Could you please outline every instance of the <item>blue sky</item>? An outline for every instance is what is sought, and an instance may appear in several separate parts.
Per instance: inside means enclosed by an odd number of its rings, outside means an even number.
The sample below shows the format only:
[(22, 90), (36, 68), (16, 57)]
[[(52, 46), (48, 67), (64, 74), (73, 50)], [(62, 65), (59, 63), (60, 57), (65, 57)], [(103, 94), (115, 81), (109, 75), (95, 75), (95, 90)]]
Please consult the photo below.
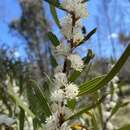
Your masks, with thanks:
[[(111, 57), (112, 55), (112, 48), (110, 42), (110, 38), (114, 38), (114, 44), (116, 51), (116, 57), (120, 56), (124, 49), (121, 45), (117, 44), (119, 42), (117, 38), (118, 38), (118, 33), (120, 30), (126, 33), (127, 35), (130, 31), (129, 27), (130, 25), (130, 21), (129, 17), (130, 11), (129, 6), (130, 8), (130, 3), (128, 3), (128, 0), (122, 0), (124, 1), (118, 0), (112, 0), (113, 2), (108, 3), (109, 9), (108, 13), (110, 17), (111, 34), (110, 34), (106, 31), (108, 31), (107, 26), (108, 22), (102, 13), (103, 10), (101, 2), (103, 0), (91, 0), (88, 4), (89, 17), (87, 19), (83, 20), (83, 23), (87, 29), (88, 32), (94, 28), (97, 27), (97, 32), (91, 39), (91, 40), (84, 45), (78, 48), (78, 52), (83, 55), (87, 54), (86, 53), (87, 48), (89, 48), (93, 49), (97, 56), (107, 57)], [(21, 14), (21, 9), (18, 0), (5, 0), (0, 2), (0, 44), (4, 43), (7, 45), (11, 48), (16, 47), (18, 52), (19, 52), (20, 56), (25, 56), (25, 51), (24, 40), (14, 34), (15, 33), (10, 32), (8, 25), (12, 21), (19, 18)], [(49, 21), (54, 22), (49, 11), (49, 8), (47, 3), (44, 4), (45, 8), (47, 8), (46, 15), (47, 18), (49, 18)], [(97, 36), (100, 31), (101, 36), (100, 34), (101, 46), (101, 50), (102, 54), (100, 54), (98, 46), (97, 37)], [(58, 35), (60, 39), (60, 32), (54, 23), (52, 27), (53, 31)], [(58, 15), (60, 19), (63, 15), (63, 12), (59, 11)], [(99, 22), (99, 27), (96, 22), (95, 18), (98, 18)], [(121, 20), (123, 15), (123, 24), (119, 25)], [(117, 7), (117, 11), (112, 8), (115, 7), (115, 3), (118, 8)], [(121, 15), (120, 13), (122, 13), (122, 16)]]
[(0, 41), (3, 42), (9, 43), (11, 42), (15, 42), (16, 38), (15, 40), (15, 36), (14, 38), (9, 31), (10, 31), (8, 27), (8, 24), (12, 21), (20, 17), (21, 13), (21, 10), (19, 5), (17, 1), (18, 0), (3, 0), (5, 1), (1, 1), (0, 4)]
[(1, 9), (0, 14), (0, 44), (5, 45), (6, 45), (11, 49), (15, 47), (18, 52), (24, 55), (25, 54), (24, 50), (24, 46), (21, 46), (21, 45), (23, 41), (22, 39), (18, 39), (20, 38), (14, 35), (16, 34), (12, 33), (13, 32), (9, 29), (8, 25), (9, 27), (9, 23), (12, 23), (10, 22), (20, 17), (21, 13), (20, 5), (19, 5), (17, 0), (3, 0), (5, 1), (1, 1), (0, 4), (0, 11)]

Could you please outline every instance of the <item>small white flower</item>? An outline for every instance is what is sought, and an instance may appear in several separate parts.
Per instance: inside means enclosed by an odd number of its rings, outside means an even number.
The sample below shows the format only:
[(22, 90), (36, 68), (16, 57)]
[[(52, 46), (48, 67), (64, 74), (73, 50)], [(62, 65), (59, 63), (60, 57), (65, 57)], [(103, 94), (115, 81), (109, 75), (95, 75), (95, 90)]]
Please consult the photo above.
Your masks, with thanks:
[(56, 112), (58, 110), (60, 105), (55, 102), (51, 104), (51, 108), (52, 112)]
[(60, 118), (61, 114), (64, 115), (64, 112), (61, 111), (64, 110), (64, 106), (63, 108), (61, 107), (62, 110), (58, 110), (50, 116), (51, 117), (46, 118), (46, 129), (49, 130), (71, 130), (70, 125), (69, 127), (68, 122), (64, 122), (61, 126), (60, 122)]
[(65, 88), (65, 90), (66, 98), (71, 99), (76, 98), (79, 92), (79, 89), (77, 85), (72, 83), (70, 84), (68, 84)]
[(115, 93), (114, 92), (112, 99), (112, 100), (116, 102), (118, 99), (118, 95)]
[(63, 123), (60, 129), (61, 130), (72, 130), (68, 124), (68, 122), (64, 122), (66, 123)]
[(106, 127), (108, 128), (106, 129), (113, 130), (114, 128), (111, 122), (108, 122)]
[(78, 21), (79, 23), (75, 25), (75, 27), (73, 29), (73, 41), (74, 43), (80, 41), (81, 41), (85, 38), (84, 37), (82, 33), (82, 29), (81, 31), (82, 26), (79, 20)]
[(84, 66), (84, 65), (83, 61), (79, 55), (75, 54), (71, 54), (66, 58), (71, 61), (71, 67), (76, 70), (81, 72)]
[(116, 102), (111, 101), (110, 104), (110, 108), (114, 108), (116, 106)]
[(115, 89), (118, 88), (118, 84), (117, 83), (113, 83), (113, 86)]
[(59, 124), (59, 119), (57, 113), (53, 113), (53, 115), (49, 116), (51, 117), (46, 118), (46, 126), (47, 130), (53, 130), (57, 129), (57, 128)]
[(86, 121), (82, 118), (80, 118), (80, 120), (81, 124), (85, 125), (86, 123)]
[(65, 73), (60, 72), (58, 73), (57, 73), (54, 75), (55, 79), (54, 81), (57, 88), (61, 87), (66, 85), (68, 81)]
[(111, 94), (109, 94), (106, 96), (106, 100), (110, 101), (111, 97)]
[(62, 113), (62, 116), (63, 114), (65, 118), (67, 118), (71, 115), (74, 113), (72, 112), (70, 108), (69, 110), (69, 108), (65, 106), (65, 103), (62, 107), (61, 104), (53, 103), (51, 106), (53, 112)]
[(115, 76), (112, 80), (113, 83), (117, 83), (119, 80), (118, 76)]
[(112, 113), (108, 111), (104, 111), (103, 115), (105, 122), (111, 114)]
[(78, 17), (81, 18), (85, 18), (89, 15), (88, 14), (86, 6), (86, 3), (84, 3), (80, 4), (82, 3), (78, 4), (77, 5), (75, 8), (75, 12), (77, 19)]
[(9, 79), (5, 80), (4, 84), (5, 82), (5, 85), (7, 85), (9, 84), (9, 80), (7, 80)]
[(110, 104), (106, 103), (105, 106), (106, 109), (110, 109)]
[(63, 101), (65, 97), (64, 92), (62, 89), (57, 89), (59, 90), (54, 90), (56, 91), (52, 92), (51, 96), (51, 100), (57, 102), (62, 102)]
[(15, 87), (13, 87), (14, 92), (17, 93), (18, 93), (19, 89), (19, 87), (17, 86)]
[(62, 34), (63, 33), (67, 39), (71, 39), (72, 37), (72, 20), (71, 15), (68, 15), (64, 16), (60, 21)]

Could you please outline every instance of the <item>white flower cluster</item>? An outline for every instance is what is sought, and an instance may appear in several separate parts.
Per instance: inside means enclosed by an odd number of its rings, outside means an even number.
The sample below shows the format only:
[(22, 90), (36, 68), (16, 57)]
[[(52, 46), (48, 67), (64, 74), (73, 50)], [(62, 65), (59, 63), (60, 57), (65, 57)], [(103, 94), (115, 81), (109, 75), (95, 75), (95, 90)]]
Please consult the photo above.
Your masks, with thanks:
[(32, 117), (31, 117), (27, 115), (26, 118), (27, 116), (27, 120), (25, 120), (24, 126), (24, 130), (33, 130), (34, 129), (33, 126), (33, 121)]
[(52, 92), (51, 99), (53, 101), (58, 102), (62, 102), (68, 99), (73, 99), (77, 97), (79, 90), (78, 91), (78, 86), (76, 84), (72, 83), (68, 83), (67, 78), (65, 73), (64, 73), (58, 72), (60, 73), (55, 74), (54, 78), (55, 77), (54, 83), (55, 81), (55, 85), (57, 89), (56, 89)]
[(59, 88), (66, 85), (68, 81), (65, 73), (59, 72), (60, 73), (56, 73), (54, 76), (55, 79), (54, 80), (55, 85), (58, 89)]
[(51, 116), (46, 119), (46, 126), (47, 130), (71, 130), (70, 126), (66, 124), (68, 124), (69, 123), (63, 122), (60, 124), (61, 120), (71, 115), (72, 113), (72, 112), (67, 106), (66, 108), (67, 100), (68, 100), (76, 98), (79, 92), (78, 86), (76, 84), (72, 83), (68, 83), (68, 81), (65, 73), (59, 72), (60, 73), (56, 73), (54, 76), (55, 79), (54, 80), (55, 89), (52, 91), (50, 99), (51, 99), (52, 103), (51, 107), (53, 112)]
[(71, 67), (76, 70), (81, 72), (84, 67), (84, 65), (83, 61), (79, 55), (77, 54), (71, 54), (66, 58), (71, 61)]
[[(67, 10), (67, 15), (61, 19), (60, 23), (61, 27), (61, 31), (64, 35), (67, 40), (70, 44), (67, 46), (64, 45), (64, 43), (62, 43), (58, 46), (55, 49), (56, 54), (63, 56), (65, 56), (65, 59), (64, 66), (67, 60), (68, 64), (70, 60), (71, 65), (70, 67), (77, 71), (82, 71), (84, 67), (84, 64), (82, 58), (77, 54), (73, 54), (72, 51), (73, 48), (76, 47), (77, 44), (84, 39), (84, 35), (82, 31), (83, 26), (81, 23), (81, 18), (84, 18), (88, 16), (88, 14), (86, 11), (86, 2), (82, 0), (63, 0), (61, 4), (62, 7)], [(63, 120), (71, 115), (72, 115), (72, 111), (67, 107), (67, 102), (68, 100), (77, 99), (78, 93), (79, 93), (79, 89), (77, 85), (68, 81), (66, 73), (68, 73), (69, 72), (64, 73), (62, 72), (64, 69), (61, 70), (61, 67), (58, 67), (55, 72), (53, 84), (55, 86), (53, 90), (52, 91), (50, 99), (52, 103), (51, 106), (52, 111), (52, 115), (46, 119), (46, 126), (47, 130), (71, 130), (71, 126), (70, 128), (72, 122), (66, 122)]]
[(81, 23), (81, 18), (86, 18), (88, 15), (88, 13), (86, 9), (86, 3), (88, 3), (82, 0), (63, 0), (63, 3), (62, 1), (61, 6), (69, 12), (69, 14), (68, 14), (62, 18), (60, 23), (61, 25), (61, 30), (64, 35), (68, 40), (72, 40), (73, 38), (73, 42), (76, 43), (77, 43), (83, 40), (84, 38), (84, 34), (83, 36), (82, 29), (83, 25)]
[(73, 42), (75, 42), (83, 40), (84, 37), (82, 33), (82, 25), (80, 20), (75, 21), (75, 25), (73, 27), (72, 23), (73, 25), (72, 20), (72, 16), (69, 14), (67, 15), (62, 18), (60, 23), (62, 28), (61, 29), (62, 32), (68, 40), (74, 39), (73, 40)]
[(18, 85), (17, 87), (16, 80), (13, 80), (12, 84), (14, 92), (17, 93), (19, 92), (20, 88)]
[(85, 2), (82, 0), (63, 0), (62, 4), (61, 4), (63, 8), (64, 8), (70, 12), (73, 12), (76, 16), (76, 18), (84, 18), (88, 16), (88, 12), (86, 10), (86, 2)]
[(60, 127), (59, 124), (60, 121), (59, 120), (58, 113), (55, 113), (46, 119), (47, 125), (46, 126), (47, 130), (72, 130), (68, 125), (68, 123), (64, 122), (66, 123), (63, 123)]
[(68, 45), (65, 46), (64, 43), (62, 43), (56, 47), (54, 51), (56, 55), (60, 55), (65, 56), (70, 52), (70, 46)]
[(58, 116), (57, 113), (54, 113), (54, 114), (47, 118), (46, 121), (46, 126), (47, 130), (52, 130), (57, 129), (57, 128), (59, 124), (59, 118), (56, 116)]
[(68, 109), (68, 108), (64, 106), (64, 107), (59, 106), (56, 104), (53, 104), (53, 107), (55, 105), (56, 109), (55, 107), (56, 110), (51, 116), (46, 119), (46, 126), (47, 130), (71, 130), (70, 125), (69, 127), (68, 122), (63, 122), (65, 123), (60, 124), (61, 121), (60, 121), (63, 115), (64, 117), (66, 113), (67, 115), (71, 114), (73, 113)]
[[(118, 99), (118, 92), (119, 90), (117, 82), (119, 81), (119, 79), (116, 75), (112, 80), (111, 82), (114, 90), (114, 93), (112, 94), (108, 94), (105, 101), (105, 104), (103, 113), (104, 121), (106, 124), (106, 128), (110, 130), (114, 130), (114, 126), (112, 125), (111, 121), (107, 121), (111, 115), (112, 109), (116, 106)], [(110, 85), (107, 89), (107, 91), (110, 91), (110, 87), (111, 87)]]

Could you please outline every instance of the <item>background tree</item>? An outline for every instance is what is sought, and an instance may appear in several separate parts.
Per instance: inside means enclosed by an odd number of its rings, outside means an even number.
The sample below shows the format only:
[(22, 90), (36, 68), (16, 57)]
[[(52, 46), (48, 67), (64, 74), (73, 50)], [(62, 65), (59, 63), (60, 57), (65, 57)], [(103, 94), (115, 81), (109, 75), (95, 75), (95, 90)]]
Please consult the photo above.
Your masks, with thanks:
[(49, 46), (50, 46), (46, 37), (45, 34), (47, 31), (49, 27), (48, 23), (45, 18), (44, 12), (43, 1), (41, 0), (21, 0), (20, 3), (22, 11), (22, 14), (19, 20), (15, 21), (11, 24), (11, 27), (17, 31), (26, 41), (27, 47), (27, 53), (29, 61), (32, 63), (33, 71), (38, 80), (44, 77), (44, 72), (48, 73), (50, 72), (49, 65)]

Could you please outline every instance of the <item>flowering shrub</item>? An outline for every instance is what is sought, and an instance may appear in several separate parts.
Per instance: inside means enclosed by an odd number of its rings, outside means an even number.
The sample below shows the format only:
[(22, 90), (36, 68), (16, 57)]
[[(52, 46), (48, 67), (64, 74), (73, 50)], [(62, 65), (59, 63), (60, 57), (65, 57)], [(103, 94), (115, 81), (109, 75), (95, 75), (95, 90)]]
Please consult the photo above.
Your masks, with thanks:
[[(66, 51), (66, 55), (62, 55), (64, 56), (64, 63), (62, 67), (61, 72), (58, 72), (54, 74), (55, 79), (54, 77), (53, 89), (55, 90), (52, 90), (50, 100), (52, 102), (51, 107), (52, 111), (52, 115), (46, 118), (46, 126), (47, 130), (70, 130), (72, 129), (71, 127), (73, 123), (74, 125), (74, 121), (66, 121), (66, 120), (70, 115), (74, 113), (74, 110), (70, 109), (67, 103), (72, 100), (77, 100), (78, 98), (79, 90), (79, 86), (74, 83), (69, 81), (68, 78), (69, 72), (72, 68), (73, 69), (80, 72), (83, 70), (84, 66), (84, 64), (82, 58), (77, 54), (73, 53), (73, 49), (75, 48), (78, 43), (84, 39), (84, 36), (82, 32), (83, 25), (81, 23), (81, 19), (87, 17), (88, 15), (86, 8), (86, 2), (81, 0), (65, 0), (61, 3), (61, 7), (67, 11), (67, 15), (65, 16), (61, 19), (60, 24), (61, 31), (65, 37), (68, 43), (67, 44), (68, 51)], [(60, 55), (63, 54), (65, 54), (64, 50), (64, 43), (61, 43), (63, 44), (62, 47), (60, 43), (60, 45), (56, 46), (57, 53)], [(60, 50), (57, 49), (60, 48)]]
[[(57, 38), (53, 33), (49, 33), (49, 37), (55, 47), (57, 54), (62, 55), (64, 59), (64, 62), (59, 72), (55, 71), (54, 77), (53, 89), (51, 93), (51, 97), (50, 99), (51, 103), (52, 103), (50, 108), (52, 112), (50, 116), (46, 118), (46, 126), (47, 130), (68, 130), (77, 129), (77, 127), (81, 128), (82, 129), (88, 129), (88, 127), (86, 123), (85, 125), (85, 121), (82, 117), (78, 118), (76, 117), (83, 113), (88, 109), (86, 109), (80, 110), (82, 111), (77, 112), (76, 108), (76, 104), (75, 104), (72, 109), (70, 104), (74, 101), (76, 103), (77, 103), (79, 98), (80, 97), (78, 96), (88, 92), (85, 92), (85, 88), (87, 85), (85, 84), (80, 87), (74, 83), (74, 81), (80, 74), (85, 68), (85, 66), (86, 62), (79, 55), (79, 54), (74, 53), (73, 50), (78, 46), (86, 41), (86, 37), (83, 32), (83, 28), (85, 29), (81, 22), (81, 20), (87, 17), (88, 15), (88, 11), (86, 7), (87, 1), (81, 0), (64, 0), (60, 3), (57, 1), (54, 2), (48, 1), (49, 3), (65, 11), (66, 11), (67, 14), (59, 21), (58, 16), (57, 18), (56, 10), (52, 13), (55, 21), (61, 30), (62, 34), (63, 34), (67, 41), (67, 50), (65, 50), (65, 46), (64, 43), (59, 43), (58, 45), (53, 42), (53, 39), (57, 39), (58, 42)], [(111, 130), (114, 129), (112, 124), (110, 123), (109, 118), (110, 117), (112, 112), (110, 110), (111, 109), (115, 107), (118, 99), (118, 97), (116, 93), (112, 94), (108, 94), (106, 98), (106, 103), (107, 101), (111, 104), (107, 104), (108, 109), (109, 109), (109, 112), (104, 108), (102, 112), (106, 114), (102, 114), (104, 116), (102, 129), (106, 130), (106, 128)], [(117, 87), (116, 82), (116, 77), (112, 80), (113, 86)], [(93, 55), (90, 56), (85, 58), (90, 58), (90, 61), (93, 57)], [(89, 33), (90, 37), (94, 33), (93, 31)], [(109, 80), (108, 82), (114, 77), (114, 73)], [(73, 73), (71, 78), (68, 78), (71, 74), (72, 71)], [(96, 104), (100, 104), (98, 100)], [(91, 88), (87, 88), (89, 89), (87, 91), (91, 90)], [(103, 85), (105, 84), (101, 84), (101, 88)], [(73, 78), (76, 74), (76, 76), (74, 79)], [(102, 76), (100, 80), (103, 78), (104, 79)], [(59, 66), (56, 67), (59, 68)], [(54, 6), (52, 7), (55, 8)], [(97, 87), (93, 88), (94, 89)], [(77, 118), (72, 118), (75, 117)]]
[[(22, 101), (27, 101), (27, 98), (21, 98), (21, 95), (15, 94), (18, 93), (17, 89), (12, 89), (17, 87), (8, 79), (7, 87), (9, 85), (8, 95), (15, 101), (17, 105), (24, 114), (24, 118), (26, 115), (28, 119), (31, 123), (31, 127), (33, 124), (35, 129), (41, 128), (47, 130), (76, 130), (80, 129), (85, 130), (91, 129), (98, 130), (113, 130), (115, 129), (113, 125), (110, 120), (119, 108), (126, 106), (129, 102), (123, 102), (119, 97), (118, 78), (116, 75), (130, 55), (130, 46), (129, 44), (122, 56), (112, 68), (108, 74), (97, 77), (80, 84), (75, 81), (85, 69), (94, 56), (92, 50), (88, 50), (88, 54), (83, 58), (78, 54), (74, 52), (74, 49), (83, 44), (97, 31), (94, 29), (88, 33), (83, 33), (86, 29), (82, 24), (81, 20), (88, 17), (88, 11), (86, 7), (88, 0), (63, 0), (60, 4), (58, 0), (44, 0), (49, 3), (52, 14), (55, 21), (66, 40), (66, 44), (62, 42), (60, 42), (56, 35), (52, 32), (47, 33), (48, 37), (52, 43), (52, 51), (54, 52), (52, 56), (54, 61), (52, 65), (55, 69), (52, 77), (45, 76), (48, 78), (47, 83), (49, 86), (47, 96), (42, 88), (38, 86), (35, 82), (31, 80), (27, 85), (31, 86), (31, 82), (33, 85), (29, 89), (34, 95), (33, 99), (37, 98), (37, 101), (30, 105), (30, 110), (28, 105)], [(58, 19), (56, 9), (54, 8), (58, 8), (66, 12), (66, 15), (60, 20)], [(58, 56), (62, 57), (62, 61), (58, 62)], [(106, 84), (105, 91), (106, 92), (102, 92), (101, 88), (103, 88)], [(35, 109), (35, 103), (39, 105), (40, 108)], [(24, 129), (23, 117), (21, 129)], [(93, 98), (93, 100), (90, 99), (90, 94)], [(98, 114), (95, 114), (94, 111), (98, 111)], [(25, 129), (33, 129), (32, 127)], [(30, 98), (28, 95), (28, 99)]]

